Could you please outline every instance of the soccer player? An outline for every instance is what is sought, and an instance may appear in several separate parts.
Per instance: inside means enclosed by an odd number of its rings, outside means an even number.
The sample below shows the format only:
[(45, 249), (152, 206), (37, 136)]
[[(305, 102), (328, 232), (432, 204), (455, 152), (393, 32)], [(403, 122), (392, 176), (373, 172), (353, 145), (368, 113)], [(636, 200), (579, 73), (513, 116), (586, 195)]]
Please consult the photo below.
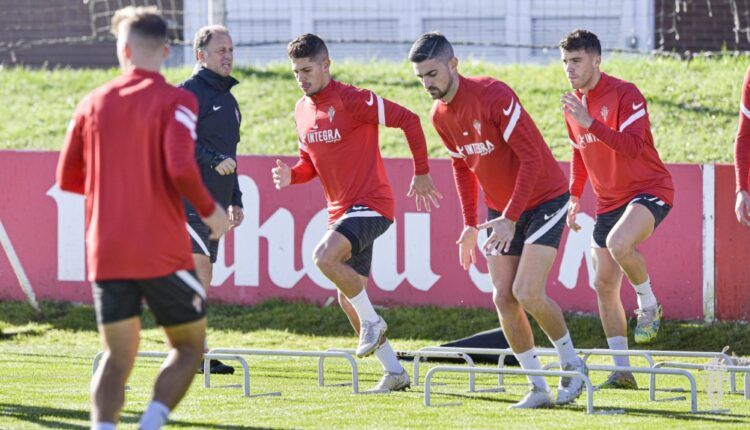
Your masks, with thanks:
[[(195, 35), (193, 47), (197, 62), (193, 75), (179, 86), (192, 92), (198, 99), (198, 112), (196, 148), (196, 158), (204, 183), (216, 201), (227, 210), (232, 227), (238, 227), (243, 220), (242, 194), (240, 190), (236, 170), (236, 157), (241, 117), (237, 101), (229, 90), (239, 82), (231, 76), (233, 62), (233, 43), (227, 28), (215, 25), (201, 28)], [(191, 237), (193, 256), (197, 275), (206, 291), (210, 289), (212, 266), (217, 257), (218, 241), (209, 239), (209, 229), (202, 221), (196, 209), (186, 201), (187, 229)], [(210, 360), (210, 372), (216, 374), (234, 374), (234, 368), (216, 360)], [(204, 371), (201, 364), (199, 372)]]
[(194, 158), (194, 144), (197, 103), (193, 95), (169, 85), (159, 71), (168, 53), (167, 25), (155, 8), (130, 7), (117, 11), (112, 20), (112, 29), (117, 39), (117, 54), (123, 74), (88, 94), (76, 108), (57, 167), (57, 181), (61, 189), (85, 195), (87, 267), (92, 287), (99, 331), (105, 352), (102, 363), (91, 381), (92, 407), (92, 429), (114, 430), (124, 403), (125, 385), (137, 354), (139, 343), (141, 300), (145, 298), (159, 325), (163, 326), (171, 349), (155, 383), (152, 400), (140, 420), (140, 428), (146, 430), (159, 429), (190, 386), (203, 351), (206, 319), (205, 292), (192, 272), (193, 264), (181, 196), (185, 196), (198, 211), (216, 239), (229, 228), (227, 215), (203, 186)]
[(319, 176), (328, 205), (329, 228), (314, 252), (314, 260), (319, 269), (337, 286), (339, 302), (360, 338), (355, 355), (362, 357), (375, 353), (385, 372), (375, 391), (398, 391), (410, 387), (409, 376), (398, 360), (385, 336), (387, 324), (375, 311), (365, 289), (370, 271), (374, 240), (389, 228), (394, 218), (394, 197), (383, 166), (378, 141), (378, 126), (397, 127), (403, 130), (414, 158), (415, 172), (408, 195), (416, 197), (418, 210), (423, 205), (427, 211), (442, 197), (433, 185), (429, 172), (425, 139), (418, 116), (406, 109), (367, 90), (357, 88), (331, 79), (328, 49), (323, 40), (312, 34), (305, 34), (288, 43), (288, 52), (293, 72), (304, 95), (295, 106), (295, 120), (298, 134), (300, 160), (291, 168), (279, 160), (271, 173), (277, 188), (304, 183)]
[[(431, 112), (431, 121), (452, 158), (452, 166), (463, 215), (464, 227), (458, 240), (460, 264), (466, 271), (474, 261), (479, 229), (488, 229), (489, 237), (483, 246), (494, 288), (493, 298), (502, 328), (516, 357), (524, 369), (541, 369), (535, 350), (533, 335), (525, 311), (533, 316), (551, 340), (559, 354), (562, 369), (587, 372), (584, 362), (577, 356), (560, 307), (545, 294), (547, 276), (556, 256), (564, 225), (564, 218), (569, 200), (566, 179), (529, 114), (523, 108), (516, 94), (508, 85), (490, 77), (463, 77), (457, 71), (458, 61), (448, 40), (441, 34), (433, 32), (422, 35), (412, 46), (409, 55), (415, 74), (435, 102)], [(554, 406), (550, 389), (542, 376), (528, 376), (532, 387), (525, 397), (510, 408), (536, 408)], [(581, 394), (583, 384), (579, 379), (561, 378), (556, 404), (568, 404)], [(483, 189), (488, 210), (487, 222), (478, 224), (477, 219), (478, 182)]]
[[(594, 281), (600, 314), (609, 347), (614, 350), (627, 350), (627, 318), (619, 295), (623, 272), (636, 290), (638, 306), (635, 340), (639, 344), (651, 342), (658, 333), (662, 311), (653, 292), (645, 261), (635, 248), (649, 237), (670, 211), (674, 196), (674, 189), (670, 174), (660, 159), (654, 146), (645, 98), (634, 84), (600, 72), (601, 48), (597, 35), (585, 30), (574, 30), (559, 43), (565, 72), (574, 92), (564, 94), (561, 103), (572, 146), (570, 189), (572, 197), (566, 221), (572, 230), (579, 231), (580, 227), (575, 221), (580, 208), (580, 199), (586, 180), (590, 178), (597, 201), (595, 224), (592, 243), (595, 272)], [(638, 388), (631, 372), (619, 371), (612, 373), (603, 386), (617, 388)], [(614, 356), (616, 366), (629, 366), (628, 356)]]
[(748, 192), (748, 177), (750, 173), (750, 68), (748, 68), (745, 74), (740, 105), (739, 122), (734, 151), (735, 161), (736, 185), (736, 201), (735, 210), (738, 221), (743, 225), (750, 227), (750, 195)]

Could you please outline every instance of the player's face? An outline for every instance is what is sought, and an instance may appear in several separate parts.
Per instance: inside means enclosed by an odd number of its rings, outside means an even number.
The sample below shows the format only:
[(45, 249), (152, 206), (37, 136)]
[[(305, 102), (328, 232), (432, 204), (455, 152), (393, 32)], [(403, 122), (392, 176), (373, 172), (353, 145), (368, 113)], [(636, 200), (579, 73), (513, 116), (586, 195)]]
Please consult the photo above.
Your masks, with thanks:
[(206, 68), (220, 75), (225, 77), (231, 74), (233, 66), (233, 43), (231, 38), (228, 34), (222, 33), (215, 33), (203, 51), (199, 51), (198, 58), (199, 62)]
[(432, 59), (423, 61), (419, 63), (412, 63), (414, 72), (417, 77), (421, 82), (425, 89), (434, 100), (443, 99), (449, 91), (453, 84), (453, 75), (451, 72), (450, 62), (446, 62), (440, 59), (434, 58)]
[(329, 78), (329, 72), (330, 60), (326, 57), (317, 60), (311, 57), (305, 58), (292, 58), (291, 61), (292, 70), (300, 88), (307, 96), (311, 96), (322, 90), (328, 82)]
[(572, 51), (561, 50), (561, 54), (564, 70), (572, 88), (577, 90), (588, 87), (596, 73), (598, 69), (601, 59), (599, 55), (589, 53), (584, 49)]

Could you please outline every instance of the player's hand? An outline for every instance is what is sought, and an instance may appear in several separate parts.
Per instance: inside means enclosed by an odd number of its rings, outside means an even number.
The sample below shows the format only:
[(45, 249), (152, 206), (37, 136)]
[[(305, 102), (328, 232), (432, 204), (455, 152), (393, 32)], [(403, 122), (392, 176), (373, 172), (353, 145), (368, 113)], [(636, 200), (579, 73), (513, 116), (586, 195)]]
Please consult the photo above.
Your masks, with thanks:
[(580, 201), (579, 197), (571, 196), (570, 199), (570, 204), (568, 210), (566, 221), (569, 228), (575, 232), (581, 231), (581, 226), (575, 222), (577, 214), (580, 212)]
[(488, 238), (482, 248), (485, 253), (489, 254), (494, 250), (501, 250), (508, 253), (511, 242), (515, 234), (515, 222), (501, 216), (494, 219), (478, 225), (476, 229), (483, 229), (492, 228), (492, 233)]
[(276, 159), (276, 167), (271, 169), (274, 184), (276, 189), (280, 189), (287, 186), (291, 184), (291, 168), (280, 160)]
[(477, 228), (469, 226), (465, 226), (459, 238), (456, 243), (459, 245), (459, 262), (462, 268), (468, 271), (471, 264), (476, 263), (475, 248), (476, 248), (478, 232)]
[(233, 205), (228, 208), (228, 213), (229, 221), (231, 225), (231, 228), (235, 228), (241, 225), (244, 219), (244, 214), (242, 206)]
[(591, 126), (593, 119), (589, 114), (586, 107), (573, 93), (566, 93), (561, 97), (562, 110), (567, 113), (569, 113), (580, 126), (587, 129)]
[(233, 158), (229, 157), (221, 161), (217, 166), (216, 164), (215, 170), (221, 175), (228, 175), (234, 173), (236, 169), (236, 162)]
[(202, 218), (202, 220), (209, 228), (211, 232), (210, 239), (215, 240), (219, 240), (231, 227), (228, 215), (220, 205), (216, 204), (216, 207), (213, 213), (207, 218)]
[(736, 199), (735, 210), (736, 215), (738, 220), (741, 224), (745, 226), (750, 227), (750, 194), (746, 191), (740, 191), (737, 195)]
[(416, 207), (417, 211), (420, 211), (422, 206), (427, 212), (431, 212), (431, 202), (436, 208), (440, 207), (438, 200), (443, 198), (443, 196), (435, 187), (429, 174), (425, 174), (423, 175), (414, 175), (407, 196), (408, 197), (415, 196)]

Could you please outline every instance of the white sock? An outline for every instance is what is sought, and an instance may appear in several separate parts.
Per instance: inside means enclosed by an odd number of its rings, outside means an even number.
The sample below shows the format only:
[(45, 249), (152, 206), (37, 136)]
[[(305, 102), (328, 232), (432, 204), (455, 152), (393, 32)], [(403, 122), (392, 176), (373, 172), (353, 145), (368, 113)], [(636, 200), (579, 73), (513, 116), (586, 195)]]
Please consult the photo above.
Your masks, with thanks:
[(580, 361), (580, 359), (577, 355), (574, 348), (572, 340), (568, 331), (567, 333), (557, 340), (550, 339), (554, 345), (560, 359), (561, 368), (565, 364), (573, 364), (577, 365)]
[[(617, 336), (613, 337), (608, 337), (607, 342), (610, 350), (619, 350), (628, 351), (628, 344), (627, 337), (621, 336)], [(613, 356), (613, 359), (615, 366), (624, 367), (630, 366), (629, 356)]]
[(383, 367), (384, 371), (397, 374), (402, 373), (404, 369), (400, 363), (388, 340), (386, 340), (380, 347), (375, 350), (375, 355), (378, 359)]
[(156, 401), (152, 401), (148, 406), (141, 418), (139, 425), (139, 430), (159, 430), (162, 426), (166, 424), (169, 415), (171, 411), (167, 406), (160, 402)]
[(374, 322), (378, 321), (379, 317), (375, 311), (370, 301), (365, 288), (359, 294), (355, 296), (348, 299), (355, 309), (359, 317), (360, 321), (365, 321)]
[[(522, 368), (528, 370), (541, 370), (541, 364), (536, 353), (534, 348), (522, 353), (514, 353)], [(537, 376), (527, 375), (529, 382), (540, 388), (550, 391), (549, 387), (543, 376)]]
[(92, 430), (116, 430), (116, 425), (115, 423), (107, 422), (99, 422), (92, 425)]
[(657, 301), (655, 297), (651, 288), (650, 278), (647, 279), (643, 284), (633, 285), (637, 295), (637, 300), (638, 306), (641, 310), (643, 309), (652, 307), (657, 305)]

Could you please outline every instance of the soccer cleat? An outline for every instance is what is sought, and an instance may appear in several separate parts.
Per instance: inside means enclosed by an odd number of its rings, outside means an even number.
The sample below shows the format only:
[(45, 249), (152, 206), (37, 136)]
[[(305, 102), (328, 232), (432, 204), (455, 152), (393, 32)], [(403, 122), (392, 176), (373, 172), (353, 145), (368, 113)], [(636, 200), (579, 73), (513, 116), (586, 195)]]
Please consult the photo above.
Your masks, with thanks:
[(616, 389), (637, 390), (638, 388), (636, 380), (631, 372), (623, 371), (615, 371), (610, 374), (606, 381), (599, 386), (600, 389)]
[(372, 391), (375, 392), (382, 392), (403, 391), (410, 387), (410, 378), (405, 369), (400, 373), (385, 372), (380, 381)]
[[(210, 360), (210, 374), (233, 374), (235, 370), (232, 366), (227, 365), (218, 360)], [(203, 360), (201, 360), (198, 369), (198, 373), (203, 374)]]
[(636, 309), (637, 323), (635, 330), (634, 337), (636, 343), (639, 344), (649, 343), (655, 339), (658, 333), (660, 326), (660, 321), (662, 317), (662, 307), (658, 304), (652, 307), (643, 309)]
[(377, 321), (373, 322), (367, 321), (362, 321), (360, 333), (359, 344), (356, 350), (356, 356), (360, 358), (365, 357), (373, 353), (381, 343), (387, 330), (387, 325), (383, 319), (379, 317)]
[[(562, 377), (559, 384), (556, 404), (560, 405), (564, 405), (572, 402), (581, 395), (584, 385), (584, 381), (578, 378), (566, 377)], [(580, 359), (578, 364), (567, 363), (563, 365), (561, 370), (566, 371), (577, 371), (583, 373), (584, 375), (588, 375), (588, 369), (583, 361)]]
[(523, 409), (546, 408), (554, 407), (554, 404), (551, 392), (532, 384), (531, 388), (523, 398), (517, 403), (508, 407), (509, 410), (514, 409)]

